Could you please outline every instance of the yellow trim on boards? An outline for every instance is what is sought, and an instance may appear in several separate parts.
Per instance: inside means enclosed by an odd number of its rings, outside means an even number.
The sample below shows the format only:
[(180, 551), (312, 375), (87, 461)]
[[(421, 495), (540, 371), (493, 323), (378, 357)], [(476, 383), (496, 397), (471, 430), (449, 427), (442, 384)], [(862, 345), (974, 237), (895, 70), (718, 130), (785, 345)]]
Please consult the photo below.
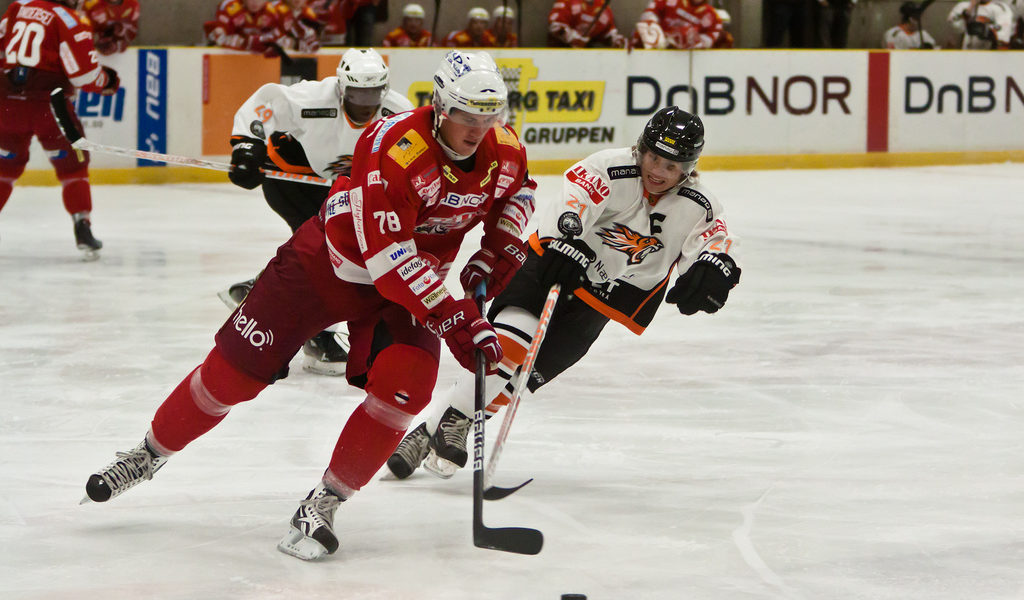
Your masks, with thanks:
[[(1008, 162), (1024, 162), (1024, 150), (1004, 151), (880, 153), (777, 155), (707, 156), (700, 158), (699, 168), (703, 171), (852, 168), (963, 165)], [(181, 183), (228, 183), (227, 173), (218, 171), (178, 166), (110, 169), (90, 169), (90, 182), (99, 185)], [(571, 159), (529, 160), (529, 171), (535, 175), (560, 175), (576, 161)], [(25, 172), (15, 185), (34, 186), (57, 186), (58, 182), (52, 170), (33, 169)]]

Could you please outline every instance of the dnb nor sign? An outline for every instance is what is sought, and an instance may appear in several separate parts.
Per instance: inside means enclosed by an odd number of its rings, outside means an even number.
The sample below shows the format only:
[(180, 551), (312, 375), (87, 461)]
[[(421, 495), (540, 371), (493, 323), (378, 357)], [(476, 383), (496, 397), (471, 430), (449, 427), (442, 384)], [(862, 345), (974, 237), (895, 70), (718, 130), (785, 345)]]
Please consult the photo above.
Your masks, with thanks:
[[(151, 152), (166, 153), (167, 143), (167, 50), (140, 50), (138, 54), (138, 73), (139, 81), (137, 114), (138, 118), (137, 142), (138, 149)], [(137, 162), (138, 166), (163, 166), (163, 163), (139, 159)]]

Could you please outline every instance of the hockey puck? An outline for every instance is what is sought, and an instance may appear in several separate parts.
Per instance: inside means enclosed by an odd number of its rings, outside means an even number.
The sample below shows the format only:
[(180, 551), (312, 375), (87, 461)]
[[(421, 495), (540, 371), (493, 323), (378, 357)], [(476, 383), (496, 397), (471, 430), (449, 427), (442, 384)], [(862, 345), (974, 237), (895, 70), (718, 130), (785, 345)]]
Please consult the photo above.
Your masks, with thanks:
[(566, 593), (561, 595), (561, 600), (587, 600), (586, 594)]

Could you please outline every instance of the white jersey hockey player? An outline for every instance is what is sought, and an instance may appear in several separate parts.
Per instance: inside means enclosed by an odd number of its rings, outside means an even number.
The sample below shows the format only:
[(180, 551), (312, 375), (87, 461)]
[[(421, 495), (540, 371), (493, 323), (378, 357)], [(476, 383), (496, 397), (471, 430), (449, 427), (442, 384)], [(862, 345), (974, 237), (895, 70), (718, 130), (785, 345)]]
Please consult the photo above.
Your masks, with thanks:
[(961, 49), (1008, 49), (1014, 25), (1014, 17), (1013, 10), (1003, 2), (991, 0), (964, 0), (956, 4), (949, 14), (947, 21), (959, 32), (964, 33), (961, 45)]
[[(265, 178), (259, 167), (289, 172), (318, 175), (328, 180), (349, 175), (355, 144), (368, 125), (382, 117), (413, 109), (410, 100), (389, 88), (389, 68), (376, 50), (352, 48), (343, 53), (336, 75), (319, 81), (304, 81), (288, 86), (272, 83), (261, 86), (235, 113), (231, 142), (233, 146), (229, 179), (247, 190), (260, 186), (269, 206), (285, 220), (294, 233), (309, 218), (316, 216), (330, 189), (326, 186)], [(325, 330), (304, 345), (305, 368), (313, 372), (330, 375), (343, 375), (347, 354), (332, 332)], [(230, 308), (236, 307), (252, 287), (254, 279), (234, 284), (218, 295)]]
[[(557, 282), (563, 291), (539, 350), (527, 387), (533, 392), (582, 358), (610, 319), (640, 335), (651, 322), (663, 298), (685, 314), (717, 312), (740, 279), (740, 270), (735, 261), (736, 241), (728, 229), (720, 203), (700, 181), (694, 170), (705, 140), (701, 119), (674, 106), (662, 109), (651, 118), (634, 147), (600, 151), (575, 164), (564, 174), (562, 194), (558, 202), (538, 202), (535, 217), (539, 227), (530, 239), (531, 250), (524, 265), (493, 303), (488, 315), (500, 339), (504, 356), (497, 373), (486, 378), (487, 412), (492, 414), (511, 400), (513, 376), (524, 361), (548, 291)], [(474, 406), (473, 377), (467, 372), (443, 397), (433, 415), (407, 435), (387, 463), (395, 477), (406, 478), (423, 462), (434, 473), (447, 478), (466, 463), (466, 439)], [(669, 290), (674, 269), (680, 276)]]

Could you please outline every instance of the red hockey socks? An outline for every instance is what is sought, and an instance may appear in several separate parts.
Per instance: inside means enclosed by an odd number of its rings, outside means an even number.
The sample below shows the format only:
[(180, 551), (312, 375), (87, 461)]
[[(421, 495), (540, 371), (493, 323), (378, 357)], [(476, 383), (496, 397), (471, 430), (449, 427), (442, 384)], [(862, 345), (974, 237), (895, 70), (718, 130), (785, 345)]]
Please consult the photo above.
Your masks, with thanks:
[(192, 371), (172, 392), (158, 409), (152, 421), (150, 433), (147, 438), (154, 450), (163, 455), (173, 454), (217, 425), (227, 414), (232, 406), (255, 397), (266, 385), (231, 366), (214, 348), (201, 366)]

